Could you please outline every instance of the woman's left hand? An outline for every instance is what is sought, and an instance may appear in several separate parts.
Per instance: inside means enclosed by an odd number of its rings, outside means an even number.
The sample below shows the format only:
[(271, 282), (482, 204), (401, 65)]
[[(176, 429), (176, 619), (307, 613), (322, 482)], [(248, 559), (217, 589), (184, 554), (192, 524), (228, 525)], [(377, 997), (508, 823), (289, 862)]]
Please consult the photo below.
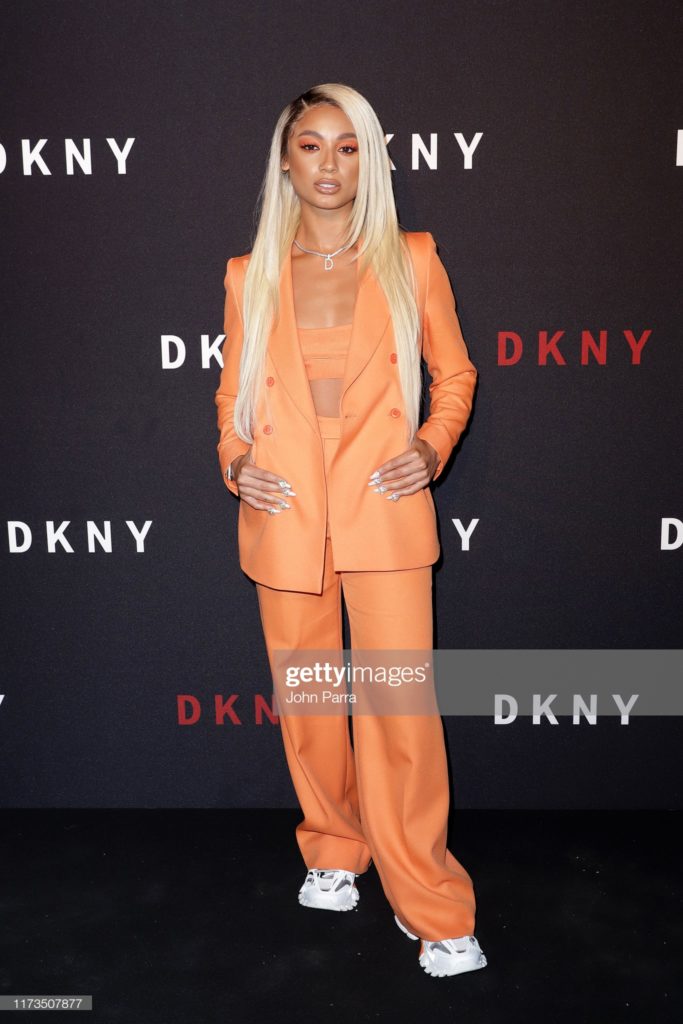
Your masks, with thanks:
[(397, 501), (401, 496), (415, 493), (429, 484), (437, 468), (440, 457), (434, 448), (427, 442), (417, 437), (409, 449), (379, 466), (371, 478), (368, 486), (385, 488), (378, 492), (387, 499)]

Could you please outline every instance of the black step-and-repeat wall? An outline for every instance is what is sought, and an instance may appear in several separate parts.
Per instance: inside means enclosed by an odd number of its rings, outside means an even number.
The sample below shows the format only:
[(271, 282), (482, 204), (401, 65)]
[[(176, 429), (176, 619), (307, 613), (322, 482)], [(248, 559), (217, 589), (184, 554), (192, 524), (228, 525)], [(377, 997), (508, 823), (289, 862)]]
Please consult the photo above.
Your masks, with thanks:
[[(317, 82), (344, 81), (368, 96), (387, 134), (400, 221), (407, 230), (432, 231), (453, 285), (464, 334), (480, 378), (470, 429), (435, 490), (443, 555), (436, 567), (436, 645), (441, 648), (679, 648), (681, 640), (683, 338), (681, 332), (683, 149), (680, 4), (574, 0), (396, 3), (347, 0), (341, 7), (292, 2), (22, 2), (1, 8), (0, 221), (2, 244), (2, 669), (0, 713), (0, 799), (5, 806), (295, 807), (278, 725), (258, 709), (272, 695), (254, 585), (240, 570), (237, 555), (237, 502), (219, 477), (214, 397), (219, 377), (226, 259), (250, 250), (255, 204), (274, 122), (286, 102)], [(600, 717), (595, 725), (533, 723), (528, 715), (498, 726), (491, 717), (445, 717), (455, 805), (462, 807), (664, 807), (678, 804), (678, 717)]]

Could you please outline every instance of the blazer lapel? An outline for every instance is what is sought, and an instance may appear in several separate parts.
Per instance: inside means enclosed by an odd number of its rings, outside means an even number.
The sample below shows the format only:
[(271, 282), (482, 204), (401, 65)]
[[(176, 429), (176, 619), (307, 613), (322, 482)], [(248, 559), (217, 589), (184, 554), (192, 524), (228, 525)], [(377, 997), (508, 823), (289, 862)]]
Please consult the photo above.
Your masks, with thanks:
[[(317, 417), (298, 337), (294, 303), (291, 263), (291, 250), (288, 250), (282, 266), (280, 280), (280, 304), (279, 317), (270, 334), (268, 351), (286, 390), (314, 430), (318, 431)], [(390, 311), (383, 292), (372, 269), (368, 268), (363, 278), (358, 283), (351, 333), (342, 386), (342, 402), (344, 394), (364, 368), (376, 349), (390, 321)]]

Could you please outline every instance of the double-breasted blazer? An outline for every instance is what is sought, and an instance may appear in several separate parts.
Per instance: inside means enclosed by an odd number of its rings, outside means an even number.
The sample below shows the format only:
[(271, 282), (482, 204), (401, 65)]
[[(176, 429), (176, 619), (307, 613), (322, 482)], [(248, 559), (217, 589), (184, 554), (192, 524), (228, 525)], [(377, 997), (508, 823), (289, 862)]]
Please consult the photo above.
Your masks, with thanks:
[[(393, 326), (386, 298), (370, 267), (359, 282), (340, 401), (341, 434), (326, 479), (322, 439), (297, 333), (290, 252), (281, 267), (279, 315), (269, 335), (266, 366), (256, 408), (251, 457), (256, 466), (276, 473), (290, 483), (297, 496), (289, 500), (292, 508), (274, 516), (240, 501), (238, 520), (239, 565), (252, 580), (277, 589), (321, 593), (328, 514), (336, 570), (398, 570), (433, 564), (440, 554), (435, 509), (429, 486), (391, 502), (368, 486), (368, 478), (382, 463), (406, 450), (404, 404), (396, 357)], [(477, 374), (462, 335), (451, 285), (430, 232), (407, 232), (406, 236), (416, 274), (421, 330), (421, 350), (431, 378), (429, 418), (416, 431), (440, 455), (434, 479), (440, 475), (469, 418)], [(225, 476), (229, 463), (250, 448), (235, 432), (233, 420), (243, 339), (242, 299), (249, 254), (229, 259), (226, 267), (223, 366), (215, 399), (220, 437), (217, 447), (222, 478), (230, 491), (238, 497), (238, 487)]]

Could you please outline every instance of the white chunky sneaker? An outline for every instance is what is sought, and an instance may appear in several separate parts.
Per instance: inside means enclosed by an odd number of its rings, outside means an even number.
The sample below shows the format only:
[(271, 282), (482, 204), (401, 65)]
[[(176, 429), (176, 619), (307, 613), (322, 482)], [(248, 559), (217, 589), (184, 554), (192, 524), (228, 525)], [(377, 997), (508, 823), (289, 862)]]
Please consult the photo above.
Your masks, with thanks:
[[(421, 940), (419, 962), (427, 974), (437, 977), (451, 976), (482, 968), (488, 964), (476, 938), (472, 935), (433, 941)], [(406, 929), (395, 914), (394, 919), (399, 928), (411, 939), (416, 940), (420, 938)]]
[(352, 910), (359, 900), (359, 892), (354, 883), (356, 875), (352, 872), (340, 869), (332, 869), (326, 870), (313, 868), (308, 870), (305, 880), (298, 894), (298, 900), (304, 906), (313, 908), (340, 911)]

